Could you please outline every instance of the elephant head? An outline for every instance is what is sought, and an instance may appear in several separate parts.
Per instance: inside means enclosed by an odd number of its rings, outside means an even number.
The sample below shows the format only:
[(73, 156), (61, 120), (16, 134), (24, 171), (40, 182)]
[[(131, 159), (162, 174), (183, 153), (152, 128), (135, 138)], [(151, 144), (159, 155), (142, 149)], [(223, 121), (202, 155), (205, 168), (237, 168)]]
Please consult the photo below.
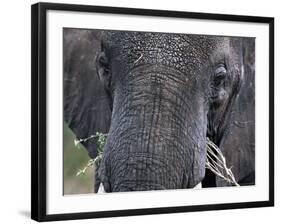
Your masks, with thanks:
[[(80, 116), (80, 122), (74, 110), (68, 114), (70, 126), (78, 136), (87, 137), (81, 130), (93, 133), (103, 121), (106, 125), (101, 128), (109, 132), (103, 156), (98, 172), (98, 178), (102, 183), (106, 192), (121, 191), (133, 191), (167, 189), (192, 188), (204, 179), (207, 187), (212, 181), (217, 182), (215, 178), (211, 178), (205, 173), (206, 151), (206, 142), (207, 136), (219, 146), (226, 138), (232, 138), (226, 133), (236, 134), (230, 131), (233, 121), (233, 115), (238, 105), (237, 101), (244, 78), (244, 50), (243, 42), (248, 38), (178, 34), (112, 31), (97, 32), (92, 38), (90, 30), (83, 37), (89, 40), (82, 52), (92, 54), (90, 64), (82, 68), (88, 70), (92, 85), (88, 83), (81, 84), (81, 90), (84, 97), (78, 97), (81, 101), (84, 108), (80, 109), (86, 117)], [(95, 143), (86, 145), (91, 155), (95, 154)], [(103, 105), (101, 110), (102, 118), (96, 118), (94, 112), (99, 110), (99, 105)], [(65, 112), (73, 105), (70, 101), (65, 104)], [(93, 76), (95, 71), (98, 75), (101, 87)], [(97, 101), (96, 95), (104, 101)], [(72, 70), (66, 74), (73, 74)], [(86, 61), (82, 58), (80, 63)], [(94, 46), (100, 42), (100, 46)], [(88, 91), (82, 89), (86, 87)]]

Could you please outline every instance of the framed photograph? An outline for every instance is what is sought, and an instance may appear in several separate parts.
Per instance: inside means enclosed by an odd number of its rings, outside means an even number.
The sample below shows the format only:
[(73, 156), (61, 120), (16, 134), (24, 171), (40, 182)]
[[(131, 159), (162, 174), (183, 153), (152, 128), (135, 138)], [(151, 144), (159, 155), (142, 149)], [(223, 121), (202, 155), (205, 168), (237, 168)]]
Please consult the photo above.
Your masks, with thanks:
[(33, 220), (44, 221), (153, 214), (270, 206), (274, 206), (274, 18), (157, 10), (45, 3), (32, 4), (32, 202), (31, 215)]

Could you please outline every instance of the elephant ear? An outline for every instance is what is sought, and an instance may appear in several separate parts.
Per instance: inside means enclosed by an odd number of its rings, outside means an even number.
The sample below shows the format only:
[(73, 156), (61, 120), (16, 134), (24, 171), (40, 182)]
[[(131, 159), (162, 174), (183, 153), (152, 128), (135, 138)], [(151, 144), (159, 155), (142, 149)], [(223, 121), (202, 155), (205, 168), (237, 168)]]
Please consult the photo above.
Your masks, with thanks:
[[(255, 184), (255, 38), (241, 38), (239, 46), (234, 49), (239, 56), (240, 60), (239, 64), (241, 64), (242, 80), (240, 88), (232, 108), (228, 127), (223, 136), (219, 146), (226, 159), (227, 167), (232, 167), (231, 169), (236, 179), (240, 185), (251, 185)], [(217, 178), (217, 186), (224, 186), (228, 185), (226, 182), (219, 178)]]
[[(64, 98), (64, 120), (75, 134), (78, 139), (85, 138), (95, 134), (97, 132), (107, 133), (109, 129), (111, 117), (110, 101), (108, 96), (98, 78), (95, 63), (95, 59), (100, 51), (101, 40), (101, 32), (93, 30), (85, 30), (68, 28), (64, 28), (63, 33), (63, 44), (64, 66), (63, 70)], [(97, 147), (96, 140), (95, 138), (83, 143), (92, 158), (97, 155)]]

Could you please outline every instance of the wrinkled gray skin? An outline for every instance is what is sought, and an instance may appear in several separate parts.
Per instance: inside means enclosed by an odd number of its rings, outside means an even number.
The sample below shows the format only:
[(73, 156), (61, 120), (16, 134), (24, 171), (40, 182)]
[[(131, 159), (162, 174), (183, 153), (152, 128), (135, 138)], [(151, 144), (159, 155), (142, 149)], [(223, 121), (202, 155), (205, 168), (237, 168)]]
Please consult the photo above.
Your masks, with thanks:
[[(218, 144), (226, 155), (229, 166), (233, 166), (234, 173), (241, 183), (254, 184), (254, 64), (253, 57), (254, 40), (250, 38), (244, 38), (175, 34), (131, 32), (100, 32), (80, 31), (77, 37), (79, 44), (72, 39), (74, 30), (65, 30), (65, 55), (69, 53), (71, 57), (76, 58), (73, 54), (84, 54), (79, 56), (80, 61), (71, 60), (78, 66), (73, 65), (66, 55), (65, 60), (65, 77), (81, 79), (81, 71), (77, 68), (87, 61), (91, 61), (90, 65), (86, 64), (83, 68), (91, 72), (95, 71), (98, 75), (101, 86), (96, 83), (95, 74), (91, 74), (94, 83), (90, 84), (78, 82), (85, 97), (76, 97), (82, 94), (77, 92), (72, 98), (70, 92), (78, 84), (73, 82), (65, 86), (65, 108), (66, 121), (79, 137), (86, 137), (93, 133), (101, 127), (105, 132), (110, 127), (103, 158), (98, 171), (98, 184), (100, 180), (107, 192), (189, 188), (193, 187), (203, 180), (203, 186), (223, 186), (228, 184), (209, 174), (205, 176), (206, 146), (206, 136)], [(95, 155), (95, 146), (94, 142), (86, 144), (91, 156)], [(101, 115), (96, 115), (97, 109), (97, 99), (104, 99), (98, 105), (102, 106)], [(79, 49), (71, 52), (66, 45), (71, 43)], [(79, 48), (82, 44), (86, 45), (84, 51)], [(85, 52), (93, 55), (91, 60)], [(71, 101), (76, 98), (76, 105)], [(68, 34), (71, 40), (66, 40)], [(100, 49), (94, 45), (100, 44)], [(85, 108), (79, 109), (80, 104)], [(241, 134), (245, 134), (246, 141)], [(88, 49), (94, 49), (90, 53)]]

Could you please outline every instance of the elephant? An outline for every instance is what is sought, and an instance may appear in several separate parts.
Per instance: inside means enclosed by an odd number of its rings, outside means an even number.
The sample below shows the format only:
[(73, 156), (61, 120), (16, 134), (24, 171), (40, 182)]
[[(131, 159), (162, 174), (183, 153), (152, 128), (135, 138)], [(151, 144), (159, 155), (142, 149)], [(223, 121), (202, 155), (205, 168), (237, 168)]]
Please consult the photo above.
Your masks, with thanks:
[[(108, 134), (103, 156), (96, 174), (96, 192), (101, 182), (105, 192), (143, 191), (192, 188), (201, 182), (203, 187), (213, 187), (231, 185), (205, 168), (207, 153), (206, 142), (208, 138), (219, 146), (240, 185), (255, 185), (255, 39), (250, 37), (238, 37), (152, 32), (94, 30), (64, 28), (63, 42), (64, 58), (64, 119), (78, 138), (85, 138), (98, 131)], [(97, 154), (96, 140), (83, 143), (93, 159)]]

